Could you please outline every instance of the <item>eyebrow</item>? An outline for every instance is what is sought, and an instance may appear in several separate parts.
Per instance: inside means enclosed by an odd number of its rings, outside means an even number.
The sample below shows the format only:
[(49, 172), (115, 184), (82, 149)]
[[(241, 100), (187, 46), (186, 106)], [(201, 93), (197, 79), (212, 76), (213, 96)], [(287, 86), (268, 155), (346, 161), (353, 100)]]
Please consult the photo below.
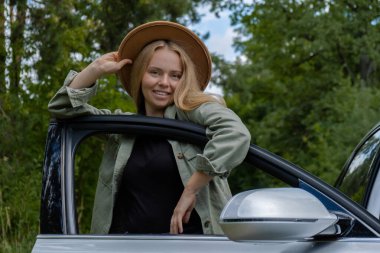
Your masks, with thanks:
[[(157, 67), (153, 65), (150, 65), (146, 68), (149, 69), (154, 69), (161, 70), (162, 72), (163, 69), (159, 67)], [(181, 70), (170, 70), (170, 72), (183, 73), (183, 71)]]

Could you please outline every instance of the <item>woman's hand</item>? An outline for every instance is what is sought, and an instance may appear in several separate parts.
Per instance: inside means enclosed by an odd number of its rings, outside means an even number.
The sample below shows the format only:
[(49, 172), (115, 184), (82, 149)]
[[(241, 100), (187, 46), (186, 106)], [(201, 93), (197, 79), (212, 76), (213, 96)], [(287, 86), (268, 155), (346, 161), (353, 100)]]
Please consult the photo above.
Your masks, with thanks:
[(90, 64), (77, 75), (69, 86), (75, 89), (85, 88), (89, 87), (95, 83), (97, 79), (106, 74), (111, 74), (115, 73), (121, 69), (121, 68), (127, 64), (131, 64), (133, 62), (129, 59), (119, 60), (118, 52), (111, 52), (101, 56), (94, 61)]
[(183, 223), (188, 223), (190, 218), (191, 213), (193, 210), (195, 206), (196, 202), (196, 194), (185, 188), (174, 210), (173, 215), (171, 219), (170, 229), (170, 233), (173, 234), (183, 233)]
[(127, 59), (119, 60), (118, 52), (112, 52), (105, 54), (98, 58), (87, 67), (92, 68), (92, 70), (94, 75), (100, 77), (106, 74), (111, 74), (115, 73), (120, 70), (123, 66), (127, 64), (131, 64), (133, 62), (129, 59)]
[(173, 215), (171, 219), (170, 229), (170, 233), (173, 234), (183, 233), (183, 223), (188, 223), (190, 218), (191, 213), (196, 205), (196, 196), (199, 191), (212, 180), (213, 177), (202, 172), (196, 170), (190, 178), (174, 210)]

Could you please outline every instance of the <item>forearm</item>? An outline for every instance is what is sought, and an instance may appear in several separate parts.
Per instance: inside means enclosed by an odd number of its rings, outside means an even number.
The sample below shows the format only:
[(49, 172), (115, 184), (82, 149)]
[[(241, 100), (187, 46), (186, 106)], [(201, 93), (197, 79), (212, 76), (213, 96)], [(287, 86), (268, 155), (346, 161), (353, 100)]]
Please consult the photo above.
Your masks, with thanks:
[(48, 105), (48, 109), (52, 116), (56, 118), (70, 118), (79, 116), (83, 115), (96, 114), (111, 114), (111, 111), (107, 109), (98, 109), (88, 104), (88, 102), (96, 93), (97, 87), (96, 85), (92, 87), (75, 91), (72, 89), (66, 89), (78, 75), (78, 73), (74, 71), (70, 71), (65, 80), (63, 85), (53, 97), (50, 101)]
[(89, 87), (93, 85), (96, 81), (101, 76), (97, 70), (93, 65), (94, 64), (90, 64), (77, 75), (73, 80), (69, 86), (70, 87), (76, 89), (88, 88)]
[(186, 185), (184, 190), (190, 193), (195, 194), (196, 194), (205, 186), (211, 181), (213, 177), (203, 172), (197, 171), (190, 177), (190, 178), (187, 184)]

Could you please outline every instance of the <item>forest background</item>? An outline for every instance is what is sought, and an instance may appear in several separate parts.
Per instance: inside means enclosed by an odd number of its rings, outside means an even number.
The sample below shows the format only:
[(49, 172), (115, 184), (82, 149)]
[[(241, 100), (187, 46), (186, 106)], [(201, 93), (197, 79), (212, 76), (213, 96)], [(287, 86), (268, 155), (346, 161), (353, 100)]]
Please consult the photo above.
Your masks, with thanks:
[[(161, 19), (175, 21), (187, 25), (203, 22), (198, 8), (206, 5), (215, 16), (227, 9), (230, 13), (231, 24), (236, 30), (235, 47), (240, 57), (233, 61), (224, 60), (223, 55), (214, 55), (214, 73), (213, 84), (221, 87), (228, 106), (238, 113), (253, 134), (252, 142), (273, 152), (295, 163), (332, 184), (350, 153), (363, 135), (380, 119), (380, 2), (375, 0), (307, 0), (239, 1), (209, 0), (132, 0), (128, 1), (116, 0), (0, 0), (0, 249), (4, 252), (30, 252), (39, 229), (39, 211), (42, 167), (46, 134), (50, 116), (47, 110), (47, 103), (62, 84), (69, 69), (79, 70), (103, 53), (116, 50), (121, 39), (130, 29), (144, 22)], [(102, 96), (97, 96), (93, 102), (96, 106), (135, 111), (131, 100), (120, 87), (114, 75), (100, 81)], [(209, 34), (200, 34), (206, 41)]]

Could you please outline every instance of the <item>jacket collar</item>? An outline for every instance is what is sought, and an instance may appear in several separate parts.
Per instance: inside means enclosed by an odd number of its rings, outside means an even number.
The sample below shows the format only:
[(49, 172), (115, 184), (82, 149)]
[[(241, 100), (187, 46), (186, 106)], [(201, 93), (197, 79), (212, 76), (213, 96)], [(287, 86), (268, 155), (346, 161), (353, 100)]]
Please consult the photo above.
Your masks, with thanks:
[(165, 109), (164, 116), (164, 118), (175, 119), (176, 117), (177, 109), (176, 111), (176, 107), (174, 104), (169, 106)]

